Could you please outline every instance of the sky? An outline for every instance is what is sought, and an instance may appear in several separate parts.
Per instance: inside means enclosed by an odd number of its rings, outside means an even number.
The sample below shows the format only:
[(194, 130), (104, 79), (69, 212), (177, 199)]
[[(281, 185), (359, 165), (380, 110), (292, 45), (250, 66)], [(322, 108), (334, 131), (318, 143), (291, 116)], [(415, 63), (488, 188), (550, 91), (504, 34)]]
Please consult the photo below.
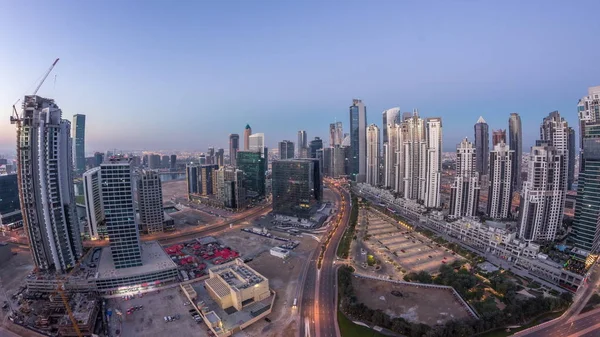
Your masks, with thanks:
[(56, 57), (61, 60), (37, 94), (55, 99), (67, 120), (80, 113), (86, 115), (86, 153), (114, 148), (132, 150), (204, 150), (210, 146), (228, 148), (228, 134), (242, 132), (248, 122), (255, 132), (264, 132), (267, 146), (274, 148), (283, 139), (297, 140), (297, 130), (306, 130), (310, 140), (317, 135), (328, 141), (328, 124), (340, 120), (348, 133), (350, 104), (358, 97), (367, 105), (368, 122), (381, 125), (381, 111), (398, 106), (405, 112), (417, 108), (423, 117), (443, 117), (443, 150), (451, 152), (464, 136), (473, 139), (473, 125), (482, 115), (492, 129), (507, 128), (511, 111), (522, 115), (525, 153), (536, 140), (542, 118), (555, 109), (577, 130), (576, 104), (590, 86), (600, 85), (598, 32), (600, 25), (589, 13), (600, 13), (600, 1), (395, 1), (389, 0), (355, 1), (327, 0), (319, 1), (237, 0), (212, 1), (90, 0), (86, 1), (0, 1), (0, 155), (15, 151), (15, 127), (9, 123), (12, 104), (25, 94), (29, 94)]

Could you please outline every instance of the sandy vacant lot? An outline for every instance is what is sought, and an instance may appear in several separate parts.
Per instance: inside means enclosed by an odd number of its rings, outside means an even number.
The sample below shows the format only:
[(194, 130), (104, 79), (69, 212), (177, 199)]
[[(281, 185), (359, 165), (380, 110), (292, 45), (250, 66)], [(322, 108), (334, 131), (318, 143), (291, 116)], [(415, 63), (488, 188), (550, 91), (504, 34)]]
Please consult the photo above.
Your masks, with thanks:
[[(414, 286), (399, 284), (382, 280), (375, 280), (355, 277), (353, 280), (353, 285), (356, 291), (357, 300), (363, 303), (373, 309), (380, 309), (392, 317), (401, 317), (412, 322), (419, 322), (429, 325), (442, 324), (453, 319), (461, 319), (470, 317), (468, 313), (454, 297), (451, 291), (442, 289), (420, 288)], [(391, 294), (392, 289), (402, 293), (402, 297), (398, 297)]]

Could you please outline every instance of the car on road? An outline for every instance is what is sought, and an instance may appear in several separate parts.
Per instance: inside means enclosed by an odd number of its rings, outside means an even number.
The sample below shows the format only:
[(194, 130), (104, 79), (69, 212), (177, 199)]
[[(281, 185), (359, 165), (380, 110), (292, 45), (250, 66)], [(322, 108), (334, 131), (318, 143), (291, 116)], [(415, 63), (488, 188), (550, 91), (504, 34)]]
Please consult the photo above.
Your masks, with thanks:
[(265, 321), (269, 323), (272, 321), (267, 317), (265, 317)]

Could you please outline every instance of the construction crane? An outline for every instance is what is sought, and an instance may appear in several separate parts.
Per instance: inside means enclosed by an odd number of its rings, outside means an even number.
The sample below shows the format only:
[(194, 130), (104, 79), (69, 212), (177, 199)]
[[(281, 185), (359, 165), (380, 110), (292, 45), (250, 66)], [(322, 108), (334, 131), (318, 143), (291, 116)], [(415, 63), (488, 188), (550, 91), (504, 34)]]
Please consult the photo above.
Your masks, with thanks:
[[(39, 90), (53, 69), (60, 59), (58, 57), (52, 64), (36, 87), (32, 95), (36, 95)], [(12, 114), (13, 114), (10, 118), (11, 124), (14, 124), (19, 122), (20, 121), (20, 117), (16, 108), (16, 104), (20, 101), (20, 97), (13, 105), (12, 107), (13, 111)]]

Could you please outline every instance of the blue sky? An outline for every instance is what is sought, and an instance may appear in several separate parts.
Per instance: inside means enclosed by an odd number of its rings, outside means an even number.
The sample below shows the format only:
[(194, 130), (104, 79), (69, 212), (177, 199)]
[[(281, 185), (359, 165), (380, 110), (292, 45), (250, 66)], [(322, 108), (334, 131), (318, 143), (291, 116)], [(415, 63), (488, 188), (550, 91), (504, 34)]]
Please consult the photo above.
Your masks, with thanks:
[(510, 112), (517, 112), (522, 116), (526, 146), (536, 141), (540, 120), (552, 110), (559, 110), (572, 126), (577, 127), (576, 104), (589, 86), (600, 85), (599, 44), (600, 21), (588, 14), (600, 12), (599, 1), (368, 1), (153, 1), (87, 1), (2, 1), (0, 9), (0, 154), (14, 149), (14, 127), (7, 122), (13, 102), (29, 91), (57, 56), (61, 60), (38, 94), (56, 99), (67, 119), (76, 113), (87, 114), (87, 152), (110, 149), (175, 149), (202, 150), (210, 146), (227, 148), (228, 133), (241, 133), (248, 122), (255, 132), (265, 132), (268, 147), (283, 139), (296, 140), (296, 130), (306, 129), (311, 140), (315, 135), (327, 139), (327, 125), (337, 119), (348, 129), (348, 108), (353, 98), (361, 98), (367, 106), (369, 122), (381, 124), (381, 111), (398, 105), (405, 112), (417, 107), (423, 116), (442, 116), (445, 150), (452, 150), (462, 137), (473, 138), (473, 125), (482, 114), (492, 129), (506, 128)]

